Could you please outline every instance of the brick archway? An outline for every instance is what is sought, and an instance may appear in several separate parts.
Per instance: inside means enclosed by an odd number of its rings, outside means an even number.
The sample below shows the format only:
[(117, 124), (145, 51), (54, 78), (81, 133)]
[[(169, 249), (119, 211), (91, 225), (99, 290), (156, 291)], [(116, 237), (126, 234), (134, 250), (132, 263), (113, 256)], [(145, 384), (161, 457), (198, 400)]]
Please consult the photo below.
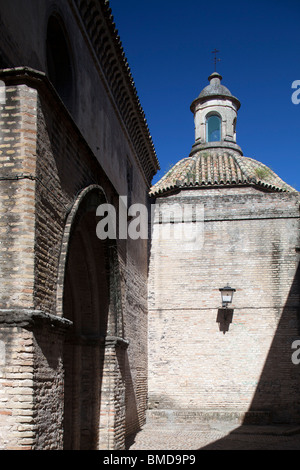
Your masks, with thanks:
[(103, 241), (98, 239), (96, 233), (96, 210), (99, 204), (107, 202), (104, 192), (99, 186), (93, 185), (83, 191), (78, 197), (70, 213), (67, 221), (61, 254), (60, 277), (59, 281), (60, 295), (58, 302), (58, 313), (73, 323), (65, 340), (63, 361), (64, 365), (64, 449), (87, 450), (116, 447), (115, 437), (116, 433), (115, 423), (119, 422), (124, 435), (126, 425), (117, 417), (123, 410), (119, 406), (119, 396), (125, 395), (124, 375), (122, 346), (126, 346), (126, 342), (122, 337), (122, 322), (121, 291), (118, 279), (119, 269), (116, 243), (111, 240)]

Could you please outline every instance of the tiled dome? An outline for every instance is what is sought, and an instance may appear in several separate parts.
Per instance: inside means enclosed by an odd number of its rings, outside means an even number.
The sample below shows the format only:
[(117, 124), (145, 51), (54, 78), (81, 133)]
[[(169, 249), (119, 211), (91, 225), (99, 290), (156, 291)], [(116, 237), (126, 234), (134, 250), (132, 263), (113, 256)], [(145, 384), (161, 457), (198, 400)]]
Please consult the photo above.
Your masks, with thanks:
[(274, 191), (295, 192), (296, 190), (287, 184), (280, 178), (269, 168), (263, 164), (253, 159), (227, 152), (200, 152), (192, 157), (185, 158), (181, 160), (164, 176), (151, 188), (150, 195), (157, 196), (170, 191), (187, 188), (195, 188), (250, 185), (262, 188), (269, 191)]

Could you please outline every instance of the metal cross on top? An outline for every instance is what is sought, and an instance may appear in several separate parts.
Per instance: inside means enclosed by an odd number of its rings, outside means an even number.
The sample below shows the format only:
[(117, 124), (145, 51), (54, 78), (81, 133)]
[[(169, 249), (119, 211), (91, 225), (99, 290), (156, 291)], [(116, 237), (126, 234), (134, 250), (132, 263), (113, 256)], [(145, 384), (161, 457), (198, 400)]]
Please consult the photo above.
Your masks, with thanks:
[(214, 54), (215, 54), (214, 60), (215, 68), (215, 73), (216, 71), (216, 66), (217, 62), (221, 61), (222, 60), (217, 58), (217, 53), (219, 53), (219, 51), (215, 49), (215, 50), (211, 52)]

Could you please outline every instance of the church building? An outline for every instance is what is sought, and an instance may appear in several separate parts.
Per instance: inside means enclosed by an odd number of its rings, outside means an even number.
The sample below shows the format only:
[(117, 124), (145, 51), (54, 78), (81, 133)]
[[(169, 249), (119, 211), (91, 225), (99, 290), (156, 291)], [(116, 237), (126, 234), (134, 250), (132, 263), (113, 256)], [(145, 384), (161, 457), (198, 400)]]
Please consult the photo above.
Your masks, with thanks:
[(215, 71), (208, 77), (209, 83), (191, 104), (195, 127), (195, 141), (188, 156), (174, 165), (166, 175), (151, 188), (151, 197), (153, 206), (151, 252), (149, 274), (148, 312), (149, 318), (149, 368), (148, 372), (149, 402), (148, 419), (158, 422), (196, 422), (219, 419), (241, 423), (300, 422), (300, 369), (292, 361), (293, 343), (300, 335), (299, 301), (299, 193), (283, 181), (267, 166), (245, 155), (237, 143), (236, 126), (240, 102), (222, 83), (222, 76)]
[[(191, 105), (195, 126), (195, 141), (187, 157), (177, 163), (155, 186), (151, 186), (159, 164), (146, 120), (114, 21), (108, 0), (17, 0), (0, 2), (0, 392), (0, 450), (123, 450), (148, 420), (163, 424), (218, 419), (242, 422), (300, 422), (300, 368), (292, 360), (293, 342), (300, 338), (299, 297), (299, 193), (261, 163), (243, 155), (236, 134), (239, 100), (221, 83), (222, 77), (215, 71), (209, 78), (209, 83)], [(125, 208), (119, 203), (144, 205), (149, 215), (149, 237), (99, 237), (99, 208), (113, 207), (117, 227)], [(131, 223), (129, 211), (125, 219), (126, 229)]]

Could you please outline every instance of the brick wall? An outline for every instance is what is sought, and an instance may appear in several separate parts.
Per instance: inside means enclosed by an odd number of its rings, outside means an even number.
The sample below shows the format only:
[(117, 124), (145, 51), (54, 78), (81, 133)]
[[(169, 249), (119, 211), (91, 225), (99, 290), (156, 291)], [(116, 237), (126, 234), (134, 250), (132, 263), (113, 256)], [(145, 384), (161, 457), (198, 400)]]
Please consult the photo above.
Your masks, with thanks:
[(32, 363), (33, 339), (31, 332), (15, 327), (0, 329), (0, 340), (2, 345), (1, 352), (0, 379), (0, 419), (1, 423), (0, 440), (0, 449), (31, 449), (34, 443), (35, 437), (35, 426), (34, 422), (35, 414), (33, 404), (33, 382), (34, 384)]
[(36, 90), (28, 90), (26, 86), (6, 87), (6, 102), (2, 107), (0, 114), (0, 131), (1, 193), (0, 200), (2, 217), (0, 234), (2, 247), (1, 254), (1, 276), (2, 280), (0, 290), (2, 307), (9, 308), (22, 305), (29, 307), (33, 307), (34, 258), (33, 254), (34, 232), (34, 211), (35, 185), (31, 177), (35, 173), (36, 137), (35, 103), (36, 99)]
[[(127, 338), (132, 338), (125, 359), (126, 395), (126, 421), (127, 437), (141, 428), (145, 422), (145, 410), (147, 409), (148, 387), (148, 367), (147, 363), (148, 347), (148, 327), (147, 304), (147, 273), (133, 262), (137, 260), (137, 253), (131, 255), (127, 261), (127, 286), (126, 307), (127, 313), (124, 326)], [(132, 247), (132, 252), (135, 245), (136, 249), (139, 241), (131, 241)], [(144, 262), (146, 267), (147, 260), (145, 258)], [(144, 258), (147, 252), (144, 252)]]
[[(69, 223), (73, 223), (69, 216), (80, 199), (81, 192), (91, 187), (101, 187), (107, 201), (118, 207), (118, 194), (62, 105), (42, 77), (37, 91), (32, 85), (29, 78), (22, 77), (26, 84), (17, 83), (7, 88), (8, 96), (1, 122), (1, 190), (0, 203), (3, 209), (1, 232), (1, 266), (3, 282), (0, 287), (1, 303), (1, 325), (3, 351), (12, 350), (11, 356), (5, 355), (0, 371), (2, 379), (0, 413), (5, 429), (0, 437), (0, 448), (23, 447), (38, 449), (63, 448), (64, 338), (69, 324), (63, 317), (62, 299), (64, 280), (59, 277), (62, 251), (67, 254), (69, 239), (64, 237)], [(139, 429), (145, 418), (146, 398), (146, 383), (147, 287), (147, 246), (143, 240), (129, 247), (124, 240), (115, 250), (110, 279), (115, 285), (111, 293), (110, 319), (106, 333), (112, 340), (103, 340), (103, 332), (98, 333), (98, 374), (101, 378), (101, 401), (103, 406), (98, 417), (98, 445), (102, 448), (124, 448), (125, 435)], [(23, 427), (23, 413), (13, 411), (22, 394), (21, 384), (6, 380), (11, 376), (14, 365), (10, 357), (17, 361), (17, 374), (30, 374), (33, 383), (25, 392), (27, 403), (26, 417), (31, 419), (30, 425)], [(145, 181), (139, 170), (133, 167), (132, 201), (144, 202), (146, 197)], [(120, 178), (126, 180), (126, 166), (131, 151), (126, 137), (118, 142), (120, 164), (125, 173), (120, 173)], [(24, 336), (32, 341), (26, 357), (28, 371), (23, 366), (19, 353)], [(90, 229), (82, 236), (96, 238), (96, 217), (94, 217), (94, 230)], [(7, 340), (12, 337), (9, 347)]]
[(1, 402), (0, 407), (1, 427), (0, 448), (32, 448), (34, 441), (33, 376), (32, 354), (34, 349), (32, 333), (21, 328), (22, 308), (33, 309), (34, 271), (34, 214), (35, 184), (31, 176), (35, 174), (36, 136), (35, 108), (36, 90), (28, 90), (26, 86), (6, 86), (6, 103), (1, 107), (0, 118), (0, 131), (1, 193), (0, 197), (1, 213), (1, 285), (0, 289), (1, 307), (1, 320), (2, 362), (0, 369), (1, 379)]
[[(18, 351), (18, 339), (29, 334), (33, 345), (27, 359), (33, 382), (28, 409), (32, 434), (28, 443), (22, 440), (22, 413), (12, 413), (10, 423), (0, 438), (0, 448), (26, 445), (33, 448), (62, 448), (64, 439), (62, 432), (62, 393), (66, 391), (63, 383), (64, 363), (64, 338), (71, 324), (64, 320), (64, 270), (67, 260), (69, 238), (76, 216), (72, 211), (79, 203), (83, 205), (82, 192), (93, 187), (101, 188), (106, 201), (117, 207), (119, 195), (130, 197), (131, 202), (145, 202), (151, 179), (158, 167), (154, 148), (118, 34), (107, 2), (73, 1), (44, 1), (36, 8), (35, 1), (17, 2), (14, 9), (6, 3), (1, 4), (1, 58), (6, 70), (1, 72), (1, 80), (5, 80), (7, 100), (0, 113), (0, 206), (2, 216), (0, 222), (0, 322), (3, 333), (2, 352), (12, 348)], [(115, 287), (111, 294), (112, 300), (106, 334), (110, 339), (103, 338), (103, 331), (93, 331), (99, 342), (86, 352), (91, 366), (93, 354), (99, 354), (97, 374), (103, 382), (102, 402), (110, 404), (100, 412), (98, 435), (101, 448), (110, 447), (123, 448), (125, 436), (139, 429), (145, 419), (147, 392), (147, 243), (138, 241), (129, 245), (123, 241), (115, 247), (115, 260), (111, 265), (110, 280)], [(60, 17), (69, 48), (72, 65), (72, 83), (71, 98), (67, 110), (46, 78), (48, 72), (46, 40), (49, 17), (52, 13)], [(0, 407), (1, 421), (9, 415), (12, 403), (18, 396), (20, 384), (14, 383), (14, 399), (10, 388), (1, 387), (1, 400), (9, 408)], [(14, 364), (4, 354), (0, 371), (4, 384)], [(86, 390), (90, 383), (84, 376)], [(55, 402), (57, 411), (50, 414)], [(10, 347), (6, 342), (11, 335)], [(20, 364), (18, 374), (24, 369)]]
[[(299, 380), (300, 370), (291, 361), (291, 344), (299, 334), (299, 282), (298, 267), (299, 257), (295, 249), (299, 243), (299, 194), (280, 193), (276, 194), (264, 193), (251, 188), (182, 191), (179, 195), (156, 199), (156, 206), (165, 202), (169, 207), (175, 203), (197, 204), (205, 210), (199, 213), (199, 227), (203, 229), (203, 238), (199, 235), (198, 244), (173, 240), (155, 240), (158, 231), (166, 224), (160, 223), (157, 214), (153, 229), (149, 283), (149, 406), (151, 410), (149, 417), (161, 416), (160, 410), (186, 410), (200, 416), (202, 412), (226, 412), (228, 416), (238, 413), (243, 420), (246, 412), (263, 411), (272, 412), (273, 419), (286, 421), (299, 420)], [(228, 283), (235, 289), (232, 307), (232, 318), (225, 319), (219, 289)]]

